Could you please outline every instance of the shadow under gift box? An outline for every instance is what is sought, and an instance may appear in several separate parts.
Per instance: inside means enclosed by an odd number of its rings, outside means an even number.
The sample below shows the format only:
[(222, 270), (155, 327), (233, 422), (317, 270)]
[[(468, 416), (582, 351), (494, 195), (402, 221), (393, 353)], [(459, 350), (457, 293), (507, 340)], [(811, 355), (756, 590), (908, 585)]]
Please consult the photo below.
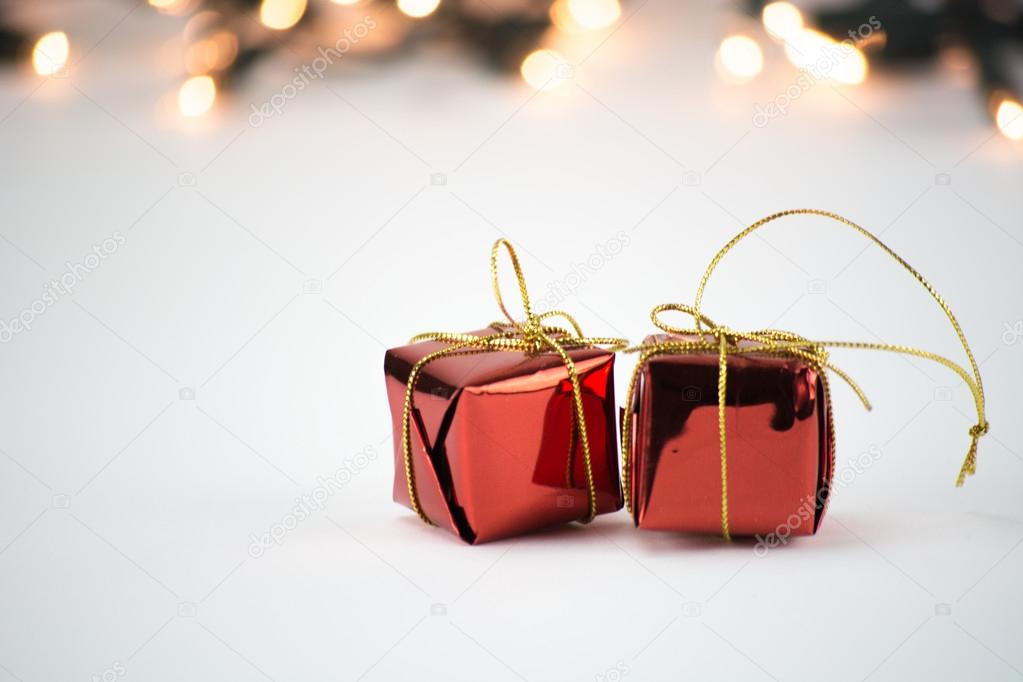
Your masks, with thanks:
[[(426, 364), (417, 382), (410, 430), (416, 488), (422, 510), (435, 523), (473, 545), (577, 520), (585, 520), (590, 510), (583, 453), (575, 427), (572, 388), (564, 362), (554, 353), (531, 355), (514, 351), (443, 356)], [(589, 440), (597, 513), (616, 512), (623, 504), (618, 473), (613, 381), (614, 352), (596, 348), (568, 350), (577, 370)], [(402, 419), (407, 380), (414, 364), (425, 356), (450, 344), (428, 341), (387, 350), (384, 365), (395, 443), (394, 501), (412, 508), (406, 480), (402, 444)], [(482, 336), (495, 333), (494, 328), (470, 333)]]
[[(816, 532), (826, 508), (834, 468), (831, 418), (825, 376), (800, 358), (749, 354), (728, 356), (726, 403), (728, 517), (731, 535), (783, 534), (810, 535)], [(632, 419), (631, 497), (635, 524), (640, 528), (714, 534), (722, 531), (722, 495), (718, 397), (719, 357), (714, 351), (704, 353), (652, 356), (640, 372), (634, 403), (625, 417)], [(694, 339), (670, 334), (650, 335), (643, 344)]]

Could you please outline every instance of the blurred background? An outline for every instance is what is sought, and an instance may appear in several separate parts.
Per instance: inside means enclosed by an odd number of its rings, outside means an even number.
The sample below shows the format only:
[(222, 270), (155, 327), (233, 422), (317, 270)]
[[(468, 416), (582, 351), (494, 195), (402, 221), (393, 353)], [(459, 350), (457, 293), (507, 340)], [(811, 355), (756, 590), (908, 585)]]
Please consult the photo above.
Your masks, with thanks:
[[(572, 78), (577, 55), (600, 45), (644, 2), (623, 8), (621, 0), (395, 0), (330, 0), (155, 0), (130, 4), (113, 26), (118, 27), (139, 9), (151, 16), (130, 21), (152, 23), (156, 14), (169, 18), (143, 55), (134, 55), (133, 64), (147, 63), (153, 79), (170, 80), (177, 85), (155, 109), (163, 125), (173, 125), (173, 117), (207, 118), (215, 108), (245, 103), (246, 81), (266, 60), (300, 65), (267, 107), (252, 105), (251, 124), (280, 112), (286, 101), (320, 78), (346, 76), (338, 62), (357, 72), (372, 64), (390, 63), (432, 52), (456, 53), (482, 69), (524, 81), (531, 89), (554, 89)], [(715, 60), (716, 77), (733, 84), (755, 80), (765, 68), (765, 51), (783, 53), (789, 63), (815, 80), (856, 86), (865, 83), (872, 67), (883, 69), (911, 66), (940, 68), (957, 81), (971, 83), (999, 132), (1014, 141), (1023, 138), (1017, 118), (1021, 111), (1019, 74), (1023, 61), (1023, 10), (1015, 0), (911, 0), (810, 3), (809, 11), (792, 2), (734, 2), (734, 18), (713, 28), (720, 38)], [(4, 3), (0, 27), (0, 55), (10, 66), (40, 76), (64, 78), (111, 34), (96, 14), (118, 10), (94, 3)]]
[[(1023, 448), (1017, 415), (1023, 351), (1023, 4), (1017, 0), (842, 0), (762, 3), (659, 0), (95, 0), (0, 2), (0, 680), (65, 680), (746, 679), (1017, 679), (1022, 676)], [(982, 367), (993, 430), (980, 443), (978, 473), (959, 491), (952, 487), (975, 420), (968, 390), (940, 366), (894, 357), (836, 351), (836, 362), (863, 386), (876, 408), (868, 414), (841, 385), (835, 385), (839, 483), (820, 534), (756, 556), (751, 544), (634, 531), (624, 512), (573, 527), (479, 547), (465, 547), (391, 502), (392, 443), (381, 368), (383, 351), (422, 331), (476, 329), (500, 316), (489, 288), (489, 244), (502, 235), (517, 244), (537, 306), (572, 311), (588, 334), (643, 339), (655, 303), (690, 301), (706, 262), (736, 231), (768, 213), (797, 206), (835, 210), (874, 231), (931, 280), (956, 312)], [(774, 326), (815, 338), (907, 343), (965, 362), (953, 333), (924, 290), (854, 234), (808, 217), (768, 228), (730, 255), (708, 289), (705, 312), (734, 329)], [(618, 357), (619, 397), (635, 358)]]

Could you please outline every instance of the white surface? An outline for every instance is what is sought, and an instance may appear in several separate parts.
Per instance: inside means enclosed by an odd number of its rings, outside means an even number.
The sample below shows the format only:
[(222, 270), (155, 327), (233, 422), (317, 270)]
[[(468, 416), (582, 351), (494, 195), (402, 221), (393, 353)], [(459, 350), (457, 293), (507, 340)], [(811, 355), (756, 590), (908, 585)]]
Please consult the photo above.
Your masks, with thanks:
[[(99, 41), (65, 79), (39, 81), (6, 72), (0, 81), (1, 313), (7, 321), (39, 297), (46, 282), (118, 230), (127, 242), (0, 351), (0, 680), (614, 679), (617, 665), (629, 679), (1015, 679), (1023, 675), (1023, 510), (1019, 407), (1023, 342), (1005, 343), (1005, 325), (1022, 325), (1023, 147), (993, 135), (970, 87), (928, 71), (911, 77), (877, 76), (863, 88), (814, 87), (762, 130), (751, 126), (752, 108), (782, 92), (797, 75), (771, 46), (764, 75), (751, 86), (723, 86), (712, 75), (718, 37), (742, 25), (729, 10), (649, 0), (581, 64), (594, 42), (565, 50), (576, 66), (572, 83), (536, 97), (517, 81), (493, 78), (449, 55), (428, 55), (390, 67), (344, 68), (302, 93), (260, 129), (247, 126), (248, 105), (278, 92), (294, 63), (265, 63), (232, 105), (192, 128), (159, 126), (153, 110), (178, 77), (157, 67), (159, 45), (179, 23), (121, 3), (81, 3), (64, 10), (78, 57)], [(877, 231), (946, 294), (982, 361), (994, 430), (981, 443), (978, 474), (960, 491), (952, 487), (973, 421), (968, 391), (940, 367), (851, 352), (838, 357), (874, 399), (876, 411), (865, 414), (849, 391), (836, 384), (839, 472), (874, 445), (882, 455), (836, 494), (821, 533), (756, 558), (751, 544), (636, 532), (623, 512), (583, 526), (473, 548), (428, 527), (390, 501), (391, 448), (381, 364), (383, 350), (422, 330), (474, 328), (498, 315), (486, 279), (488, 246), (501, 233), (519, 243), (536, 297), (621, 230), (631, 243), (563, 302), (591, 333), (647, 334), (649, 307), (668, 300), (689, 301), (705, 261), (744, 223), (776, 210), (807, 205), (836, 210)], [(796, 220), (739, 249), (711, 286), (706, 311), (735, 328), (776, 325), (812, 336), (912, 343), (960, 358), (951, 332), (921, 289), (855, 236), (819, 221)], [(282, 520), (300, 496), (367, 447), (379, 454), (330, 502), (257, 559), (249, 555), (250, 538)], [(323, 279), (323, 293), (301, 293), (308, 279)], [(619, 393), (633, 358), (619, 360)], [(430, 173), (445, 173), (447, 185), (431, 186)]]

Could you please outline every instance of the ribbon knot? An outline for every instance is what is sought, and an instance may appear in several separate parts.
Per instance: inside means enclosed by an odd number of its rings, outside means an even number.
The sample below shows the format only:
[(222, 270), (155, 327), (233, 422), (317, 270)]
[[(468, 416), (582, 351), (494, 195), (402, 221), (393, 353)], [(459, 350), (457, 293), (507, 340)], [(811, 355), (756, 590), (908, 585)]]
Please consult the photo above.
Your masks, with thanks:
[[(592, 520), (597, 514), (596, 492), (579, 377), (568, 351), (573, 349), (603, 347), (614, 352), (628, 345), (625, 339), (606, 337), (586, 337), (575, 319), (565, 311), (553, 310), (538, 314), (533, 312), (524, 276), (516, 253), (510, 242), (502, 238), (496, 241), (491, 250), (491, 283), (496, 300), (507, 321), (490, 323), (494, 334), (484, 335), (438, 332), (429, 332), (415, 336), (409, 342), (435, 341), (449, 344), (424, 356), (413, 366), (407, 379), (402, 421), (402, 445), (409, 500), (414, 510), (424, 522), (434, 525), (420, 505), (415, 479), (415, 469), (411, 446), (411, 425), (416, 384), (425, 366), (438, 359), (449, 356), (493, 352), (520, 352), (532, 356), (552, 351), (562, 359), (572, 388), (573, 406), (573, 427), (577, 433), (582, 450), (589, 505), (585, 522)], [(524, 320), (516, 320), (506, 308), (500, 289), (498, 274), (498, 260), (502, 247), (506, 250), (514, 270), (524, 312)], [(559, 318), (568, 323), (568, 327), (547, 324), (553, 318)]]
[[(727, 449), (725, 421), (728, 355), (762, 354), (802, 358), (818, 371), (828, 392), (825, 369), (833, 372), (851, 387), (866, 409), (871, 409), (870, 401), (851, 377), (830, 362), (827, 347), (885, 351), (918, 357), (939, 363), (958, 374), (970, 390), (974, 400), (978, 421), (969, 431), (971, 443), (956, 480), (956, 487), (962, 486), (966, 477), (975, 473), (978, 441), (990, 429), (985, 414), (985, 398), (979, 368), (964, 333), (952, 311), (930, 283), (917, 271), (868, 230), (837, 214), (816, 209), (794, 209), (770, 215), (747, 227), (717, 252), (701, 278), (693, 306), (672, 303), (656, 306), (650, 314), (655, 327), (681, 338), (644, 344), (630, 348), (626, 352), (639, 352), (640, 356), (630, 381), (626, 399), (627, 410), (633, 405), (638, 378), (646, 362), (656, 355), (717, 352), (719, 360), (718, 396), (718, 416), (721, 469), (721, 525), (723, 538), (729, 539)], [(914, 277), (929, 293), (945, 314), (962, 346), (969, 361), (970, 371), (943, 356), (908, 346), (890, 344), (842, 341), (813, 341), (790, 332), (768, 329), (743, 333), (718, 325), (700, 310), (705, 288), (713, 271), (722, 259), (738, 242), (766, 224), (790, 215), (812, 215), (830, 219), (853, 229), (879, 247)], [(625, 419), (622, 428), (622, 478), (626, 507), (632, 512), (630, 483), (631, 457), (631, 419)], [(691, 329), (671, 325), (660, 319), (660, 313), (670, 311), (688, 314), (696, 323)], [(830, 421), (831, 400), (826, 401)], [(831, 451), (834, 458), (834, 428)]]
[(542, 324), (536, 316), (532, 317), (521, 323), (516, 322), (514, 326), (517, 330), (523, 342), (530, 347), (529, 354), (534, 355), (542, 353), (547, 347), (544, 338), (544, 333)]

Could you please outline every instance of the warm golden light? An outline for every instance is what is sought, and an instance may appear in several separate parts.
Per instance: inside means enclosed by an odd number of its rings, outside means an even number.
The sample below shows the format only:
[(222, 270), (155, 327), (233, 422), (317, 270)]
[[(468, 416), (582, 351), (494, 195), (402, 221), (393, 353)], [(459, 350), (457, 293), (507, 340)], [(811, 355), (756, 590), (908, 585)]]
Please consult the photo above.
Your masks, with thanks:
[(605, 28), (615, 23), (621, 17), (621, 6), (619, 0), (555, 0), (550, 7), (549, 14), (553, 24), (556, 28), (565, 33), (574, 34)]
[(866, 79), (869, 69), (867, 60), (863, 52), (856, 47), (852, 45), (848, 46), (849, 52), (841, 61), (832, 72), (831, 77), (842, 84), (857, 85), (863, 83)]
[(40, 37), (35, 44), (32, 55), (33, 68), (39, 75), (48, 76), (58, 73), (66, 64), (69, 56), (70, 48), (69, 42), (65, 32), (55, 31), (46, 34)]
[(786, 37), (785, 52), (786, 56), (791, 63), (798, 68), (805, 69), (813, 68), (816, 60), (833, 42), (830, 38), (816, 31), (809, 29), (802, 29)]
[(996, 113), (996, 123), (999, 130), (1005, 137), (1016, 141), (1023, 140), (1023, 105), (1014, 100), (1006, 99), (1001, 102), (998, 107)]
[(192, 44), (187, 47), (184, 58), (186, 71), (191, 74), (196, 75), (205, 74), (215, 69), (218, 61), (218, 48), (216, 42), (210, 39), (205, 39)]
[(182, 84), (178, 92), (178, 109), (185, 117), (198, 117), (208, 112), (212, 107), (216, 98), (216, 86), (214, 80), (209, 76), (202, 75), (189, 78)]
[(399, 10), (408, 16), (415, 18), (420, 18), (425, 17), (431, 14), (437, 9), (440, 4), (440, 0), (398, 0), (397, 6)]
[(804, 21), (801, 11), (795, 6), (788, 2), (771, 2), (764, 7), (761, 14), (764, 27), (771, 36), (779, 40), (786, 40), (790, 37), (795, 35), (804, 27)]
[(567, 0), (555, 0), (551, 5), (548, 12), (553, 25), (559, 30), (566, 33), (577, 33), (583, 30), (576, 24), (569, 13), (567, 7)]
[(761, 72), (763, 67), (763, 54), (760, 47), (754, 39), (744, 35), (727, 36), (721, 43), (717, 55), (719, 65), (726, 75), (739, 80), (750, 80)]
[(190, 42), (200, 39), (221, 22), (221, 17), (220, 13), (210, 10), (204, 10), (196, 13), (187, 20), (182, 32), (182, 36), (186, 42)]
[(219, 31), (209, 37), (190, 44), (185, 50), (185, 67), (187, 72), (193, 75), (201, 75), (227, 68), (235, 60), (238, 50), (238, 37), (227, 31)]
[(182, 14), (188, 9), (191, 4), (190, 0), (148, 0), (149, 5), (161, 12), (165, 14)]
[(862, 51), (848, 41), (839, 42), (816, 30), (803, 28), (786, 40), (785, 49), (786, 56), (793, 65), (810, 73), (816, 78), (847, 84), (859, 84), (865, 80), (868, 72), (868, 63)]
[(346, 6), (350, 6), (355, 5), (363, 0), (330, 0), (335, 4)]
[(210, 38), (216, 44), (217, 52), (217, 60), (215, 66), (216, 69), (221, 70), (226, 68), (233, 63), (238, 54), (238, 38), (235, 34), (228, 31), (219, 31)]
[(522, 76), (526, 83), (537, 90), (552, 90), (563, 84), (572, 74), (572, 67), (562, 55), (552, 50), (546, 49), (539, 49), (526, 56), (521, 65), (520, 70)]
[(602, 29), (615, 23), (621, 17), (621, 7), (618, 0), (564, 0), (565, 10), (573, 22), (583, 30), (591, 30)]
[(294, 26), (304, 15), (307, 5), (307, 0), (262, 0), (260, 7), (260, 22), (268, 28), (276, 30), (285, 30)]

